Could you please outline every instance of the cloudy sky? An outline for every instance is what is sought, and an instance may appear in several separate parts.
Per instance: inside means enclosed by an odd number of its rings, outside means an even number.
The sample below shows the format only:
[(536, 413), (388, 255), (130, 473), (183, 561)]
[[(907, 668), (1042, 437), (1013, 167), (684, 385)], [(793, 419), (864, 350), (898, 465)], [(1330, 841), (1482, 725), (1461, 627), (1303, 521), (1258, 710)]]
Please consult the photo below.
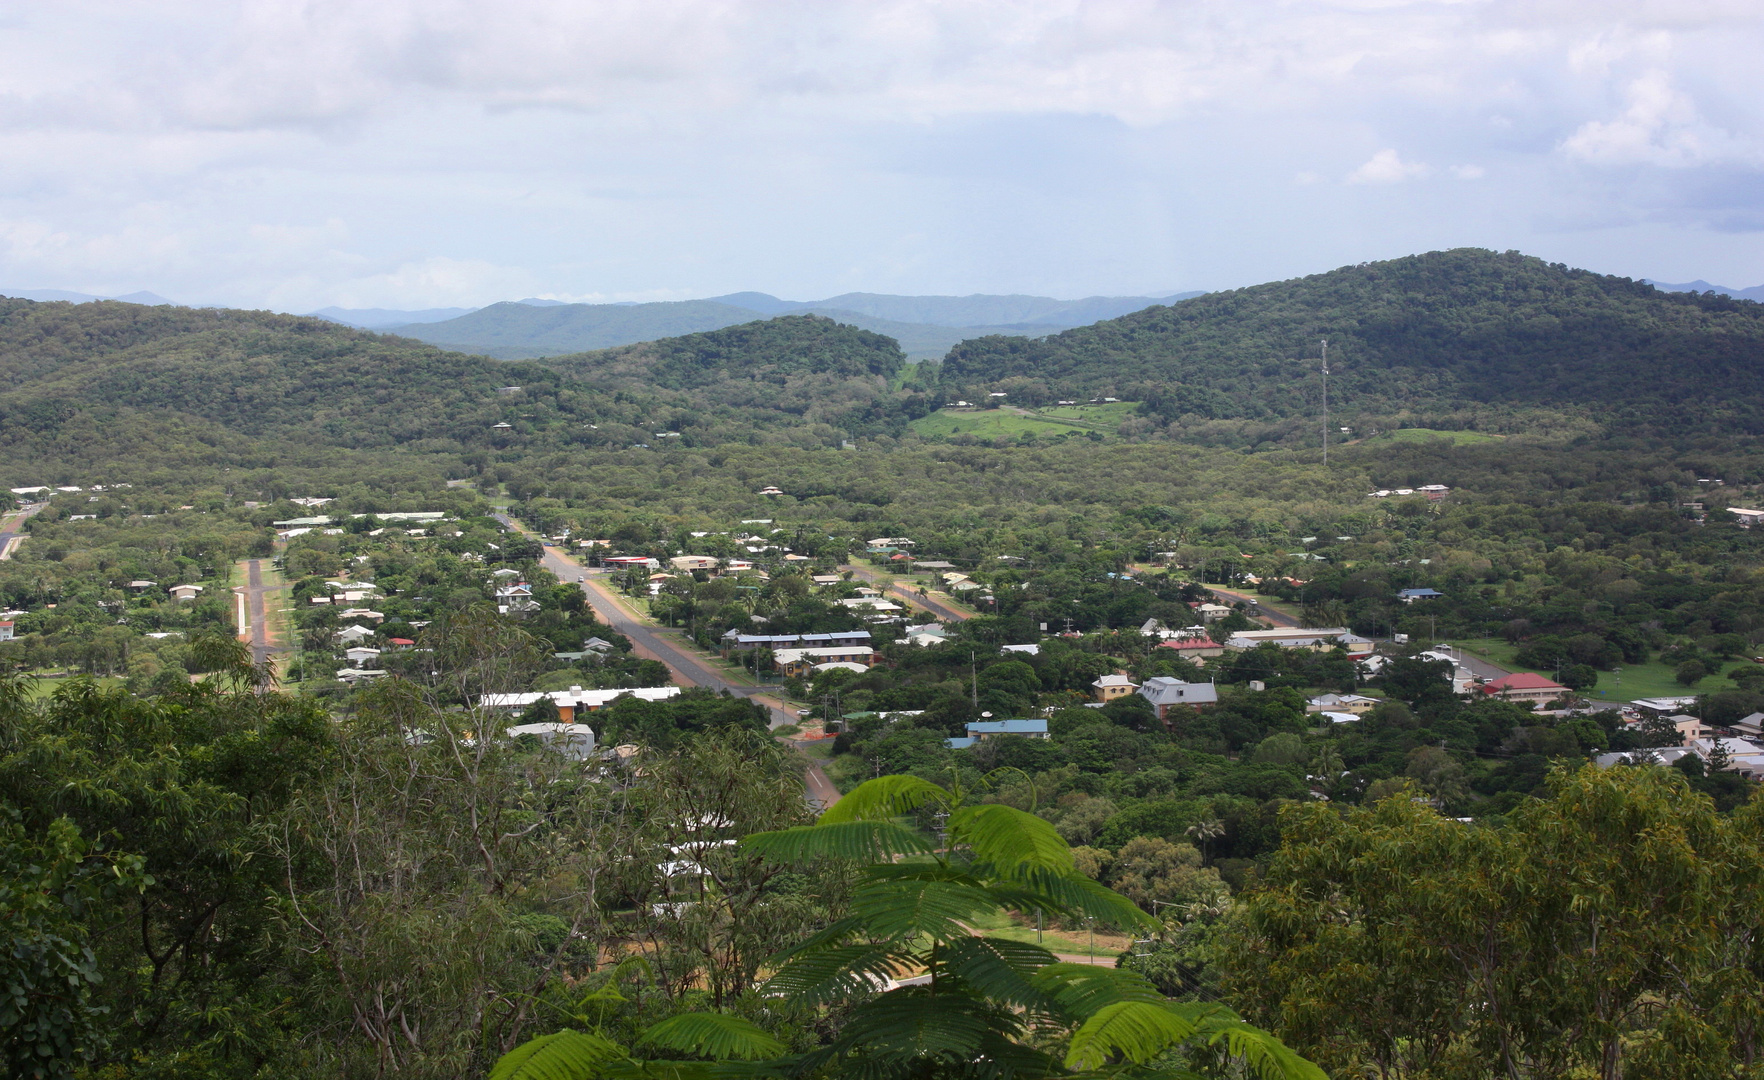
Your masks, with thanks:
[(1758, 0), (1470, 0), (1466, 2), (1190, 0), (805, 0), (234, 0), (62, 1), (0, 4), (0, 289), (153, 290), (183, 302), (279, 308), (463, 305), (533, 295), (586, 300), (689, 298), (748, 288), (806, 300), (852, 290), (905, 293), (1025, 292), (1070, 297), (1232, 287), (1445, 246), (1512, 248), (1609, 273), (1748, 286), (1764, 282), (1764, 11)]

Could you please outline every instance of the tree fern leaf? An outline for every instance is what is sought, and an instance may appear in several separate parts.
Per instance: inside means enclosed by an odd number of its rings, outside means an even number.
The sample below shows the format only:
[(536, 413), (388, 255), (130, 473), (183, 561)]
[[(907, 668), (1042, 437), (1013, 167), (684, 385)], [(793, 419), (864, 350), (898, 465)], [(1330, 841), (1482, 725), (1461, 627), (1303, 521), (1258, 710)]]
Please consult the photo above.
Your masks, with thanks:
[(1207, 1039), (1212, 1043), (1224, 1042), (1227, 1052), (1244, 1063), (1248, 1070), (1265, 1080), (1327, 1080), (1327, 1076), (1320, 1067), (1302, 1057), (1270, 1033), (1238, 1020), (1233, 1020)]
[(1069, 846), (1046, 820), (1001, 803), (962, 807), (952, 815), (949, 824), (951, 841), (969, 846), (976, 862), (990, 865), (1003, 876), (1016, 876), (1032, 868), (1059, 873), (1072, 873), (1074, 865)]
[(779, 1056), (787, 1049), (782, 1043), (748, 1020), (722, 1013), (682, 1013), (650, 1027), (640, 1039), (640, 1043), (717, 1059), (759, 1060)]
[(861, 922), (868, 934), (878, 940), (909, 941), (925, 935), (946, 943), (971, 936), (967, 925), (981, 916), (997, 911), (995, 901), (982, 887), (964, 882), (941, 880), (883, 880), (866, 881), (854, 889), (848, 908), (850, 917)]
[(882, 992), (892, 978), (915, 969), (916, 959), (913, 954), (904, 950), (868, 945), (850, 945), (833, 947), (799, 955), (782, 966), (765, 985), (765, 992), (786, 995), (797, 1003), (814, 1005)]
[(861, 784), (822, 813), (819, 824), (833, 824), (858, 821), (882, 821), (900, 817), (928, 804), (947, 805), (950, 800), (949, 793), (942, 788), (918, 777), (907, 775), (891, 775), (875, 778)]
[(1053, 954), (1036, 945), (988, 937), (971, 937), (951, 943), (939, 951), (939, 962), (942, 970), (989, 999), (1016, 1007), (1047, 1012), (1054, 1002), (1032, 980), (1036, 970), (1055, 962)]
[(1087, 1019), (1106, 1006), (1124, 1002), (1163, 1004), (1165, 999), (1145, 977), (1129, 970), (1094, 965), (1062, 962), (1044, 966), (1032, 977), (1037, 988), (1052, 998), (1067, 1016), (1080, 1021)]
[(624, 1055), (622, 1048), (598, 1036), (567, 1029), (530, 1040), (503, 1055), (492, 1068), (489, 1080), (590, 1080), (598, 1075), (605, 1064)]
[(1197, 1024), (1161, 1004), (1141, 1001), (1121, 1001), (1103, 1007), (1086, 1020), (1073, 1035), (1066, 1058), (1066, 1067), (1082, 1070), (1097, 1069), (1118, 1053), (1130, 1063), (1139, 1064), (1150, 1060), (1195, 1034)]

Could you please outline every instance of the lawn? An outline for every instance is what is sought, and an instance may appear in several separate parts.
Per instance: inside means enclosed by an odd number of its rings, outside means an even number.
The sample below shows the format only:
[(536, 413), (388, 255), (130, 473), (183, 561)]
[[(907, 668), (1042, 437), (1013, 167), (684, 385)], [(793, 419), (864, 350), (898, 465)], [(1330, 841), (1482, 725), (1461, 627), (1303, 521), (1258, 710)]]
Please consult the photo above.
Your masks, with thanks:
[(1466, 431), (1454, 431), (1420, 428), (1402, 428), (1384, 432), (1367, 440), (1373, 442), (1389, 439), (1397, 441), (1418, 442), (1437, 440), (1446, 440), (1458, 445), (1493, 442), (1498, 441), (1503, 437), (1483, 433)]
[[(1651, 659), (1647, 664), (1623, 665), (1619, 673), (1601, 672), (1598, 687), (1586, 692), (1588, 697), (1616, 702), (1652, 697), (1679, 697), (1700, 691), (1707, 692), (1720, 686), (1715, 678), (1706, 678), (1695, 687), (1687, 688), (1675, 680), (1673, 666)], [(1526, 670), (1554, 678), (1555, 672), (1522, 667), (1513, 660), (1518, 648), (1501, 639), (1474, 639), (1455, 642), (1463, 650), (1511, 670)]]

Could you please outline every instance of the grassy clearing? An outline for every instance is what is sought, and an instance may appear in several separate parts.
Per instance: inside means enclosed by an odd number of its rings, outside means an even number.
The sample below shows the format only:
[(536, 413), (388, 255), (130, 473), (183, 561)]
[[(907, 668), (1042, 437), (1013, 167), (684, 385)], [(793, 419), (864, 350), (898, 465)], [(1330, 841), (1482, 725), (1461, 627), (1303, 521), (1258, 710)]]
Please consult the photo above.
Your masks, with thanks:
[(1093, 948), (1091, 936), (1085, 932), (1066, 929), (1037, 931), (1033, 926), (1027, 926), (1002, 913), (990, 913), (971, 921), (970, 926), (990, 936), (1015, 941), (1037, 944), (1057, 954), (1092, 956), (1114, 958), (1131, 943), (1115, 935), (1096, 934)]
[(1445, 440), (1457, 445), (1462, 445), (1500, 441), (1504, 437), (1477, 432), (1416, 428), (1402, 428), (1381, 433), (1365, 441), (1374, 443), (1379, 441), (1388, 440), (1410, 442), (1422, 442), (1434, 440)]
[(1037, 416), (1074, 422), (1110, 433), (1114, 432), (1120, 423), (1138, 409), (1139, 402), (1115, 402), (1096, 405), (1060, 406), (1039, 409), (1034, 411)]
[(1026, 434), (1055, 436), (1080, 430), (1071, 425), (1034, 419), (1016, 412), (999, 409), (972, 411), (941, 410), (914, 421), (909, 427), (921, 436), (947, 436), (965, 434), (983, 438), (1016, 437)]
[[(1699, 692), (1709, 692), (1723, 685), (1717, 677), (1705, 678), (1696, 687), (1687, 688), (1675, 680), (1673, 666), (1654, 660), (1642, 665), (1624, 665), (1619, 673), (1601, 672), (1599, 686), (1585, 693), (1589, 698), (1617, 702), (1652, 697), (1677, 697)], [(1530, 671), (1553, 678), (1556, 672), (1525, 667), (1514, 662), (1517, 647), (1499, 639), (1473, 639), (1454, 642), (1463, 650), (1511, 670)]]

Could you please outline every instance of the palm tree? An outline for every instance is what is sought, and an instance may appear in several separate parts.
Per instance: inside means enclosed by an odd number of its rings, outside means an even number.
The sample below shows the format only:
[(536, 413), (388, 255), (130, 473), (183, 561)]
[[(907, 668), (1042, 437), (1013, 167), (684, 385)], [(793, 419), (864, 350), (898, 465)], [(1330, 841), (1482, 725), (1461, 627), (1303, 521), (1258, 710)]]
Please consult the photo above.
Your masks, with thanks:
[[(843, 1022), (831, 1042), (807, 1053), (785, 1057), (778, 1042), (747, 1020), (713, 1012), (676, 1016), (648, 1030), (641, 1042), (723, 1061), (739, 1058), (757, 1063), (736, 1068), (699, 1062), (635, 1063), (610, 1040), (580, 1031), (558, 1032), (515, 1049), (491, 1074), (493, 1080), (585, 1080), (654, 1071), (703, 1077), (730, 1070), (793, 1077), (861, 1075), (876, 1080), (924, 1080), (985, 1074), (1034, 1080), (1059, 1077), (1162, 1077), (1253, 1074), (1267, 1080), (1325, 1080), (1320, 1069), (1219, 1004), (1169, 1001), (1137, 972), (1061, 961), (1039, 946), (979, 933), (971, 927), (1007, 909), (1071, 920), (1090, 918), (1139, 930), (1156, 924), (1130, 901), (1077, 872), (1066, 844), (1045, 820), (1006, 805), (966, 803), (960, 795), (913, 776), (893, 775), (867, 781), (826, 811), (816, 824), (749, 836), (742, 846), (783, 863), (843, 860), (859, 866), (849, 904), (838, 919), (775, 959), (778, 967), (762, 992), (842, 1010)], [(910, 818), (942, 821), (944, 841), (907, 822)], [(1193, 1050), (1189, 1070), (1171, 1070), (1166, 1054)]]
[(1223, 823), (1216, 819), (1208, 819), (1190, 826), (1185, 830), (1186, 834), (1195, 839), (1204, 859), (1206, 855), (1206, 846), (1209, 841), (1223, 835), (1225, 831)]

